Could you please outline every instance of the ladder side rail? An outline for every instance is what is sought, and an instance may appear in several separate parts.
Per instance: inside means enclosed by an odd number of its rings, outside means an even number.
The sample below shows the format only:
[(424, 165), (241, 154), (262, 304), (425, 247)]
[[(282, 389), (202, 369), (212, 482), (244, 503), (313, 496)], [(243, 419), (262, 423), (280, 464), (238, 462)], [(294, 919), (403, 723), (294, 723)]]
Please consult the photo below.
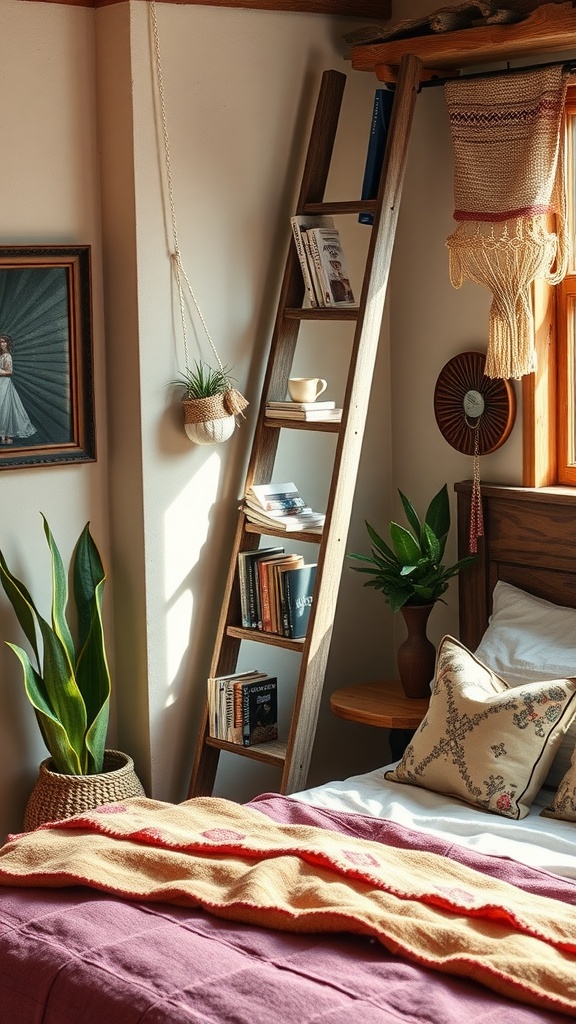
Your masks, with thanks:
[(414, 111), (419, 85), (422, 62), (410, 54), (401, 63), (380, 183), (377, 205), (369, 246), (343, 408), (342, 426), (335, 457), (323, 540), (320, 548), (315, 593), (297, 687), (281, 791), (289, 794), (305, 787), (312, 751), (311, 737), (315, 735), (343, 564), (367, 413), (367, 405), (379, 340)]
[[(270, 482), (280, 434), (279, 430), (265, 427), (264, 422), (266, 405), (269, 399), (284, 399), (299, 332), (300, 322), (284, 317), (285, 308), (301, 305), (304, 295), (304, 283), (291, 234), (260, 404), (247, 472), (245, 490), (253, 481)], [(319, 201), (323, 199), (335, 141), (346, 78), (341, 72), (328, 70), (323, 73), (311, 129), (297, 206), (299, 212), (307, 201)], [(228, 575), (211, 660), (210, 675), (221, 675), (235, 670), (241, 640), (226, 635), (227, 626), (232, 624), (239, 605), (237, 563), (238, 551), (257, 548), (259, 535), (245, 532), (245, 516), (240, 511), (232, 549)], [(208, 702), (205, 695), (200, 728), (187, 797), (212, 794), (221, 750), (206, 743), (209, 732)]]
[[(299, 333), (300, 322), (285, 317), (285, 309), (302, 305), (304, 294), (304, 283), (291, 232), (276, 317), (263, 385), (254, 439), (245, 482), (246, 488), (255, 482), (266, 483), (271, 480), (280, 432), (265, 425), (266, 404), (272, 400), (284, 400)], [(300, 214), (307, 202), (317, 202), (323, 199), (328, 178), (346, 80), (346, 76), (340, 72), (329, 70), (323, 73), (311, 129), (300, 189), (295, 211)]]

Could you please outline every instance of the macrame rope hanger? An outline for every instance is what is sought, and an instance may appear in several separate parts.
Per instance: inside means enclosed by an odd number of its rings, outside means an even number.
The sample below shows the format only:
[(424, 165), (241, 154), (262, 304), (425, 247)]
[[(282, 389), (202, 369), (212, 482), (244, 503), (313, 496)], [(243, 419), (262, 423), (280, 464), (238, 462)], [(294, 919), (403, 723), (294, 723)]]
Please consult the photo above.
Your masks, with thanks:
[[(191, 371), (190, 366), (184, 282), (189, 293), (218, 366), (224, 377), (226, 373), (183, 265), (179, 245), (167, 123), (164, 85), (159, 40), (159, 35), (155, 0), (151, 0), (149, 5), (153, 34), (154, 50), (164, 151), (166, 175), (173, 243), (173, 250), (169, 255), (178, 293), (183, 341), (185, 366), (187, 372)], [(244, 414), (242, 411), (249, 403), (237, 389), (229, 387), (224, 394), (224, 406), (230, 415)]]

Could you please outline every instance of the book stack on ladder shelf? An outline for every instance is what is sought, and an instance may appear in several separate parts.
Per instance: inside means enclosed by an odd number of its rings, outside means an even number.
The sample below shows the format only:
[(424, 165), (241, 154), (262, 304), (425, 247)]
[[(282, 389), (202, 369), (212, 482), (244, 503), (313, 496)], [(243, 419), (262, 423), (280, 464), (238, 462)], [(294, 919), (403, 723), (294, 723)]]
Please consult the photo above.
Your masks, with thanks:
[(313, 307), (356, 306), (339, 232), (331, 216), (318, 216), (296, 215), (291, 218), (291, 225), (309, 304)]
[(266, 418), (271, 419), (283, 419), (307, 422), (341, 422), (342, 409), (335, 406), (335, 402), (330, 400), (309, 402), (297, 402), (289, 400), (287, 401), (269, 401), (266, 406)]
[(294, 483), (274, 483), (249, 486), (246, 491), (242, 508), (247, 520), (261, 527), (270, 527), (276, 530), (289, 531), (302, 531), (320, 533), (325, 520), (325, 514), (316, 512), (304, 501)]
[(213, 738), (244, 746), (251, 746), (277, 739), (278, 735), (277, 721), (278, 717), (277, 678), (255, 669), (216, 677), (209, 677), (207, 681), (207, 694), (209, 714), (209, 733)]
[(276, 634), (291, 639), (304, 639), (313, 601), (317, 562), (305, 562), (303, 555), (285, 553), (284, 547), (265, 547), (238, 552), (238, 571), (242, 628)]

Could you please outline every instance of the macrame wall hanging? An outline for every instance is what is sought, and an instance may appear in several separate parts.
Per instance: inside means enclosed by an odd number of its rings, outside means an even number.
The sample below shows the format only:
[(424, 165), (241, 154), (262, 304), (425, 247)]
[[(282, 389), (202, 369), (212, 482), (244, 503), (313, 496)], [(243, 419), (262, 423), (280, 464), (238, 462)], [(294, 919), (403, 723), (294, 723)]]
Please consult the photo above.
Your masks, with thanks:
[(454, 152), (454, 218), (459, 225), (448, 239), (451, 283), (458, 289), (466, 279), (488, 287), (493, 296), (489, 319), (489, 337), (485, 372), (488, 377), (519, 378), (537, 369), (530, 287), (537, 277), (556, 285), (566, 274), (568, 253), (562, 136), (562, 117), (568, 76), (563, 66), (550, 66), (491, 77), (454, 80), (444, 84)]
[(469, 546), (470, 553), (477, 552), (477, 541), (484, 533), (480, 481), (480, 457), (496, 451), (508, 438), (514, 424), (516, 411), (516, 400), (512, 384), (507, 380), (490, 378), (485, 374), (486, 356), (479, 352), (463, 352), (450, 359), (442, 369), (437, 379), (434, 394), (434, 410), (437, 424), (444, 438), (455, 450), (473, 456), (473, 480), (471, 500)]
[[(166, 178), (172, 233), (173, 249), (170, 253), (171, 266), (178, 294), (184, 350), (185, 369), (180, 378), (172, 383), (184, 387), (184, 394), (182, 400), (186, 433), (191, 440), (199, 444), (215, 444), (227, 440), (233, 432), (237, 422), (237, 416), (249, 405), (243, 395), (231, 385), (231, 377), (221, 361), (184, 268), (179, 248), (166, 113), (165, 96), (155, 0), (150, 0), (149, 9), (152, 28), (166, 173)], [(190, 295), (203, 330), (209, 343), (217, 365), (214, 369), (200, 359), (190, 363), (188, 342), (187, 315), (184, 286)]]

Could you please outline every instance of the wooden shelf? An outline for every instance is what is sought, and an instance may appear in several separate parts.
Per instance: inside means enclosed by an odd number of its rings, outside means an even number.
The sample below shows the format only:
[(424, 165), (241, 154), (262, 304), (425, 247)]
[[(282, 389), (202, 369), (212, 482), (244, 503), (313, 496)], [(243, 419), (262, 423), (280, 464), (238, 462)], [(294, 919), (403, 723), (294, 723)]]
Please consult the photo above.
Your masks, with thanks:
[(247, 522), (245, 528), (245, 533), (254, 533), (267, 537), (269, 536), (280, 537), (284, 539), (290, 538), (294, 540), (319, 544), (322, 540), (322, 531), (315, 533), (311, 531), (287, 531), (270, 527), (260, 527), (255, 524)]
[[(389, 19), (391, 15), (391, 0), (163, 0), (163, 2), (191, 6), (195, 5), (301, 13), (310, 13), (358, 18), (362, 17), (380, 19)], [(124, 0), (40, 0), (45, 3), (57, 3), (72, 6), (79, 6), (97, 8), (114, 5)]]
[(261, 630), (248, 629), (240, 627), (228, 626), (226, 630), (226, 635), (242, 640), (248, 640), (273, 646), (280, 647), (302, 653), (304, 639), (290, 639), (279, 634)]
[(278, 740), (247, 747), (206, 736), (206, 744), (211, 747), (229, 752), (278, 767), (283, 767), (286, 757), (286, 743)]
[(379, 80), (386, 82), (396, 81), (400, 60), (409, 53), (422, 60), (424, 71), (422, 78), (458, 73), (464, 67), (564, 51), (574, 49), (576, 41), (576, 9), (572, 3), (546, 4), (536, 9), (523, 21), (515, 24), (491, 25), (386, 42), (353, 45), (351, 49), (351, 61), (353, 69), (374, 72)]
[(336, 321), (354, 321), (358, 319), (359, 315), (359, 308), (354, 306), (339, 306), (335, 307), (287, 307), (283, 312), (284, 318), (289, 319), (297, 320)]
[(330, 698), (330, 706), (333, 713), (339, 717), (360, 723), (389, 729), (414, 730), (418, 728), (428, 709), (429, 698), (415, 699), (406, 697), (398, 680), (387, 680), (343, 688), (333, 692)]
[(271, 428), (330, 432), (334, 433), (338, 433), (341, 427), (341, 421), (328, 420), (302, 421), (288, 419), (281, 419), (276, 417), (272, 419), (265, 418), (265, 426)]
[(369, 213), (374, 214), (376, 207), (376, 200), (351, 200), (353, 201), (313, 202), (308, 202), (303, 204), (302, 213), (309, 215), (343, 215), (365, 213)]

